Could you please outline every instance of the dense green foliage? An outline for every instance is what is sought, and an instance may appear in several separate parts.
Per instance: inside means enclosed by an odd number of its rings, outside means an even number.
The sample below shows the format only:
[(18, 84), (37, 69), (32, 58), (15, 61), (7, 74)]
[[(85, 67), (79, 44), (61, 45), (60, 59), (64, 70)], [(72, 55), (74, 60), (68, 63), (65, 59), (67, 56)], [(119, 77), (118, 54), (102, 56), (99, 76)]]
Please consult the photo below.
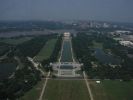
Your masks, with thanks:
[[(62, 38), (62, 36), (59, 36), (57, 40), (53, 51), (49, 59), (44, 60), (42, 61), (42, 65), (45, 66), (46, 71), (48, 71), (49, 70), (48, 66), (50, 62), (56, 62), (58, 58), (60, 50), (61, 50)], [(51, 71), (53, 69), (50, 68)]]
[(40, 51), (34, 58), (34, 61), (42, 62), (44, 60), (49, 59), (54, 50), (57, 39), (55, 38), (48, 40), (41, 50)]
[[(109, 79), (119, 79), (128, 80), (132, 78), (133, 76), (133, 63), (132, 59), (128, 58), (127, 55), (128, 49), (126, 47), (122, 46), (117, 42), (104, 34), (97, 34), (97, 33), (89, 35), (84, 33), (80, 33), (75, 37), (73, 37), (73, 45), (74, 51), (76, 56), (79, 61), (80, 62), (84, 63), (84, 69), (90, 78), (94, 78)], [(119, 57), (121, 61), (121, 64), (119, 65), (115, 65), (115, 67), (111, 66), (107, 64), (104, 64), (100, 62), (96, 59), (94, 55), (93, 44), (93, 40), (94, 40), (99, 43), (102, 43), (103, 45), (103, 49), (105, 52), (109, 52), (108, 51)], [(91, 62), (95, 62), (97, 66), (98, 67), (93, 67), (93, 64), (92, 66)]]
[(23, 63), (24, 67), (15, 71), (13, 77), (9, 79), (6, 79), (0, 82), (0, 99), (3, 100), (7, 98), (11, 100), (14, 100), (20, 96), (24, 94), (24, 92), (25, 92), (32, 88), (34, 84), (35, 85), (40, 79), (40, 72), (36, 70), (30, 62), (25, 58), (21, 58), (21, 62)]
[(50, 61), (52, 62), (56, 62), (58, 58), (59, 53), (61, 49), (62, 40), (62, 36), (59, 36), (57, 41), (55, 45), (55, 47), (51, 56), (50, 57)]
[(0, 81), (7, 78), (11, 76), (14, 71), (16, 70), (17, 64), (16, 60), (12, 57), (6, 57), (8, 58), (1, 59), (0, 62)]
[(38, 51), (39, 52), (46, 42), (48, 40), (56, 36), (57, 35), (46, 35), (42, 36), (37, 36), (34, 38), (28, 41), (21, 44), (16, 47), (19, 52), (24, 56), (28, 56), (33, 57), (36, 55), (37, 55)]
[[(2, 63), (11, 63), (12, 61), (12, 59), (14, 59), (18, 68), (16, 69), (10, 78), (6, 78), (0, 81), (0, 99), (9, 99), (14, 100), (19, 97), (23, 95), (24, 95), (24, 93), (28, 91), (36, 84), (41, 80), (41, 76), (40, 71), (36, 70), (36, 69), (33, 65), (27, 58), (27, 56), (34, 57), (41, 49), (49, 39), (52, 39), (58, 37), (55, 35), (43, 35), (41, 36), (36, 36), (32, 39), (28, 41), (22, 43), (16, 46), (17, 47), (13, 46), (10, 48), (10, 52), (7, 55), (8, 60), (6, 59), (1, 60)], [(52, 51), (56, 53), (58, 52), (56, 51)], [(57, 54), (53, 54), (51, 55), (55, 55)], [(55, 60), (56, 58), (52, 59)], [(52, 57), (57, 57), (55, 56), (54, 56)], [(47, 59), (48, 61), (50, 60), (48, 59)], [(45, 62), (44, 66), (46, 64)], [(58, 41), (57, 43), (59, 43)], [(57, 50), (59, 50), (58, 48)], [(17, 59), (19, 60), (16, 60)]]
[(5, 43), (0, 42), (0, 56), (2, 56), (7, 52), (10, 50), (11, 47), (12, 46)]

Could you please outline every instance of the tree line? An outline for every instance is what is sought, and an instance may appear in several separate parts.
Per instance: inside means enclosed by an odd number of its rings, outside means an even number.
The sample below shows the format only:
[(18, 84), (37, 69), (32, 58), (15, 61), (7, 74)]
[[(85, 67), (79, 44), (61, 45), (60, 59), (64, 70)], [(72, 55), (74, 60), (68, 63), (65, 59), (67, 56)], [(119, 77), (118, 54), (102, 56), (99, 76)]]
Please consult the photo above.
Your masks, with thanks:
[[(83, 63), (84, 64), (83, 68), (86, 72), (87, 73), (89, 78), (93, 78), (108, 79), (118, 79), (129, 80), (133, 78), (133, 60), (131, 58), (127, 57), (128, 48), (125, 47), (120, 45), (118, 42), (109, 37), (108, 38), (106, 34), (97, 34), (99, 33), (88, 35), (85, 33), (78, 33), (76, 37), (73, 37), (72, 43), (73, 41), (73, 47), (76, 57), (78, 60), (78, 61)], [(98, 61), (99, 60), (95, 58), (94, 53), (94, 49), (92, 48), (93, 44), (93, 40), (97, 41), (95, 42), (99, 42), (103, 43), (103, 50), (110, 49), (113, 54), (119, 57), (121, 61), (120, 65), (115, 65), (115, 67), (108, 65), (110, 64), (105, 64)], [(91, 62), (95, 62), (97, 65), (97, 67), (93, 67)]]

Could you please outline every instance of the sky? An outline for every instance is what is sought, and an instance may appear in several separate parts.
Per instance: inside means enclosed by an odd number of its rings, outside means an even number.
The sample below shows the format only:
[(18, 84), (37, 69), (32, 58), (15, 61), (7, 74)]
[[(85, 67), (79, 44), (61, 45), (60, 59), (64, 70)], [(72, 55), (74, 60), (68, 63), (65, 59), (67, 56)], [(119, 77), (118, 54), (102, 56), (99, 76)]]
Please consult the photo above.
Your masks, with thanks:
[(93, 20), (108, 21), (127, 22), (133, 22), (133, 0), (0, 0), (0, 20)]

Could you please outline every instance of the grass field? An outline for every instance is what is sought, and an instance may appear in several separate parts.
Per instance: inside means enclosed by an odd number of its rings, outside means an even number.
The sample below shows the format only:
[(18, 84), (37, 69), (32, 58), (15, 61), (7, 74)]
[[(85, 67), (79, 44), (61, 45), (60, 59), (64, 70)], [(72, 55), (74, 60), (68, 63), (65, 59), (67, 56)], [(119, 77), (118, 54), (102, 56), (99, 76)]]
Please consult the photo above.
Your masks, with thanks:
[(0, 42), (2, 42), (10, 44), (17, 45), (30, 40), (34, 37), (22, 37), (20, 38), (10, 38), (4, 39), (0, 39)]
[(48, 80), (48, 81), (45, 93), (43, 97), (43, 100), (90, 100), (89, 97), (88, 90), (87, 90), (85, 82), (82, 80)]
[(109, 80), (105, 80), (103, 81), (99, 84), (95, 83), (95, 81), (88, 82), (90, 83), (90, 88), (91, 86), (92, 93), (94, 97), (94, 100), (133, 100), (133, 81), (129, 82), (122, 82), (117, 80), (113, 81)]
[(101, 43), (99, 43), (95, 41), (93, 41), (93, 48), (98, 48), (102, 49), (103, 48), (103, 44)]
[(48, 41), (47, 42), (41, 50), (37, 55), (37, 57), (36, 55), (34, 59), (38, 61), (43, 61), (44, 59), (48, 59), (51, 55), (55, 46), (57, 39), (52, 39)]
[(122, 39), (122, 38), (112, 38), (117, 41), (123, 40)]
[(43, 80), (41, 81), (29, 91), (26, 93), (25, 94), (23, 97), (19, 98), (19, 100), (38, 100), (41, 92), (42, 90), (43, 85), (45, 81), (46, 80)]

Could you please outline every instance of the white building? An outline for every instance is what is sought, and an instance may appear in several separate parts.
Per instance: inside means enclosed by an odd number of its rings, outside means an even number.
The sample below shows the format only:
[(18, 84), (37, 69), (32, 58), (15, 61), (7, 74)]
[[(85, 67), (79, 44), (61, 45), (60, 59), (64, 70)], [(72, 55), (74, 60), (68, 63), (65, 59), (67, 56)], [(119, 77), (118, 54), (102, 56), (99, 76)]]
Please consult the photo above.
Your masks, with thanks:
[(69, 32), (65, 32), (64, 35), (64, 37), (70, 37), (70, 33)]
[(70, 38), (70, 33), (69, 32), (65, 32), (64, 34), (64, 38), (65, 40), (69, 40)]
[(128, 33), (128, 34), (132, 32), (130, 31), (120, 30), (116, 30), (115, 32), (120, 34), (124, 33)]
[(130, 41), (119, 41), (120, 44), (126, 46), (133, 46), (133, 43)]

